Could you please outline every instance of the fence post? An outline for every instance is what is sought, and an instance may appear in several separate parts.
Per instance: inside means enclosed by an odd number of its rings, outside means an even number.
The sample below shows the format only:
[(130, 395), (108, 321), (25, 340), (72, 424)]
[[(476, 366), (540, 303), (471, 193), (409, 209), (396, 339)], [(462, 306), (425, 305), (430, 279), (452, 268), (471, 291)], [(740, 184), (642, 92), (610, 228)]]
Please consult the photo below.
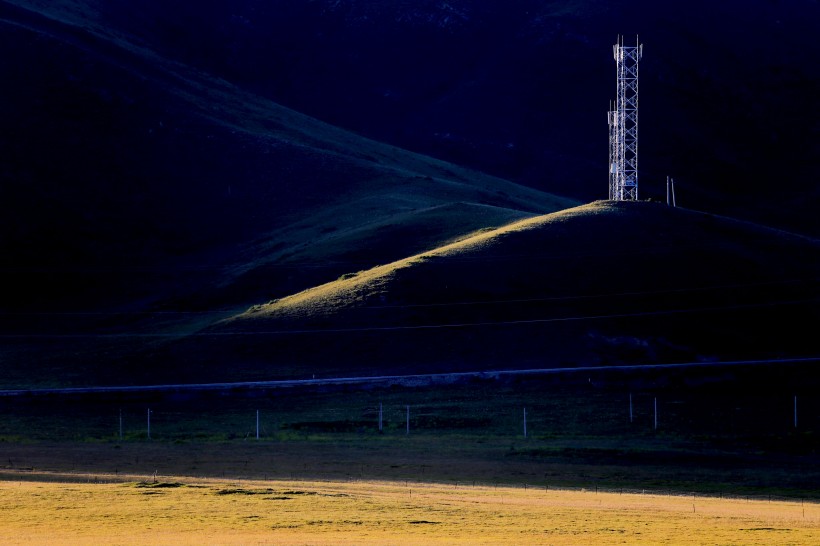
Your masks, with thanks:
[(657, 401), (657, 397), (655, 397), (654, 400), (654, 429), (657, 430), (658, 426), (658, 416)]

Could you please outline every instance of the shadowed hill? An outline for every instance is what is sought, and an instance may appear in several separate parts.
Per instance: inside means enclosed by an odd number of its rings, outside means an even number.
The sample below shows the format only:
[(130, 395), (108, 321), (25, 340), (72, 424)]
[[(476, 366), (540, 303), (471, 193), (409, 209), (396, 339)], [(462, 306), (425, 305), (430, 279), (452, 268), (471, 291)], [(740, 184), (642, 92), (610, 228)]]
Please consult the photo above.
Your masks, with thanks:
[[(651, 203), (622, 203), (602, 201), (512, 223), (497, 229), (488, 229), (423, 254), (366, 271), (263, 305), (242, 314), (235, 320), (306, 319), (342, 315), (371, 305), (374, 296), (391, 304), (444, 305), (532, 297), (567, 297), (625, 292), (682, 291), (722, 285), (739, 285), (809, 279), (818, 272), (817, 253), (820, 248), (815, 240), (725, 218)], [(804, 246), (810, 253), (795, 251)]]
[[(369, 140), (307, 117), (210, 75), (165, 58), (144, 44), (97, 23), (92, 9), (81, 2), (73, 6), (32, 4), (37, 12), (0, 1), (0, 42), (5, 50), (20, 52), (0, 62), (4, 85), (0, 93), (4, 129), (0, 142), (4, 157), (0, 178), (4, 192), (0, 205), (4, 266), (17, 288), (2, 304), (8, 308), (77, 310), (151, 304), (184, 308), (234, 304), (285, 294), (335, 277), (350, 265), (297, 271), (298, 282), (268, 278), (263, 293), (248, 272), (286, 256), (292, 261), (333, 263), (347, 258), (325, 244), (326, 254), (305, 248), (344, 236), (348, 247), (364, 247), (372, 230), (386, 231), (406, 223), (408, 230), (395, 242), (384, 236), (384, 246), (357, 260), (363, 268), (433, 246), (472, 229), (571, 206), (573, 202)], [(427, 222), (431, 209), (449, 207), (448, 222)], [(481, 216), (459, 202), (487, 206)], [(413, 226), (420, 227), (418, 239), (407, 234)]]
[(667, 174), (676, 177), (680, 204), (819, 236), (816, 208), (820, 202), (815, 159), (820, 153), (818, 108), (820, 44), (814, 36), (820, 24), (820, 5), (814, 0), (747, 2), (741, 0), (652, 2), (645, 0), (575, 1), (508, 0), (308, 0), (213, 0), (205, 2), (78, 0), (13, 0), (88, 21), (109, 32), (131, 36), (158, 51), (303, 112), (376, 138), (556, 193), (588, 201), (606, 195), (607, 147), (606, 109), (615, 92), (615, 66), (610, 49), (620, 33), (631, 43), (637, 33), (646, 47), (641, 65), (641, 196), (662, 198)]
[(811, 329), (818, 317), (820, 246), (815, 240), (725, 218), (649, 203), (597, 203), (515, 222), (403, 260), (350, 275), (333, 282), (253, 308), (209, 331), (195, 343), (208, 345), (213, 355), (232, 355), (236, 371), (246, 363), (270, 376), (288, 375), (297, 367), (322, 373), (375, 373), (631, 363), (650, 363), (777, 358), (809, 354), (813, 349)]
[(165, 338), (194, 332), (253, 303), (286, 295), (336, 278), (346, 272), (365, 269), (435, 247), (474, 230), (577, 205), (572, 201), (365, 138), (299, 113), (151, 49), (151, 45), (99, 22), (88, 2), (0, 2), (0, 47), (16, 53), (0, 59), (0, 114), (4, 129), (0, 134), (0, 189), (1, 270), (7, 287), (0, 308), (2, 383), (6, 385), (116, 383), (132, 382), (122, 362), (139, 361)]

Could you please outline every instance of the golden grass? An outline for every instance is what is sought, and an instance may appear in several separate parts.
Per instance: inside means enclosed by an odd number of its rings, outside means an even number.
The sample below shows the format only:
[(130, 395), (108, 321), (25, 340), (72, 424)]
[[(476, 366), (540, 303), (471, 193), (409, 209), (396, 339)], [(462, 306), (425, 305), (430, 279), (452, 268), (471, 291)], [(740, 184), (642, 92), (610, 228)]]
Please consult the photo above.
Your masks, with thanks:
[(479, 486), (381, 482), (230, 482), (210, 480), (187, 481), (178, 487), (157, 487), (152, 484), (66, 484), (50, 482), (0, 482), (0, 544), (280, 544), (556, 544), (812, 544), (820, 535), (820, 508), (817, 504), (624, 494), (513, 489)]
[(515, 232), (542, 228), (547, 225), (562, 222), (578, 215), (598, 214), (611, 209), (611, 205), (606, 202), (595, 202), (589, 204), (512, 222), (496, 229), (480, 230), (444, 246), (384, 265), (358, 272), (353, 276), (336, 280), (263, 305), (257, 305), (230, 320), (243, 319), (254, 319), (285, 314), (294, 316), (319, 314), (353, 304), (364, 302), (380, 293), (394, 274), (399, 270), (416, 266), (429, 259), (453, 256), (479, 249), (495, 243), (504, 235)]

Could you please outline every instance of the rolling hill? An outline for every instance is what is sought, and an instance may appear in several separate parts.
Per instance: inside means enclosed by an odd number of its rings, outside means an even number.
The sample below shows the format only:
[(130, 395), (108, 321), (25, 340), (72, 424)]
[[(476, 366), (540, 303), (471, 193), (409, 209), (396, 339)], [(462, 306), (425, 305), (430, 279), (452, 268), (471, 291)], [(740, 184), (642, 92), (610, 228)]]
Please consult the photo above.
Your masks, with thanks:
[(301, 114), (219, 78), (164, 56), (133, 37), (95, 23), (94, 12), (84, 3), (0, 2), (0, 41), (7, 50), (20, 52), (0, 62), (3, 85), (0, 96), (3, 123), (0, 216), (2, 268), (8, 289), (1, 305), (5, 384), (25, 384), (29, 371), (41, 381), (88, 381), (79, 362), (116, 372), (118, 361), (152, 343), (129, 334), (174, 335), (194, 331), (234, 310), (336, 278), (351, 268), (367, 268), (431, 248), (474, 230), (572, 206), (576, 202), (365, 138)]
[[(169, 285), (177, 298), (201, 277), (224, 286), (233, 277), (285, 254), (300, 257), (307, 241), (319, 244), (331, 233), (354, 246), (364, 246), (369, 232), (425, 224), (417, 238), (402, 236), (402, 243), (420, 250), (470, 230), (525, 215), (560, 209), (573, 202), (366, 139), (303, 115), (158, 54), (119, 35), (109, 35), (86, 20), (55, 9), (28, 10), (3, 1), (0, 8), (4, 46), (25, 53), (3, 61), (4, 150), (2, 218), (5, 271), (25, 277), (4, 305), (46, 309), (110, 306), (149, 297), (161, 301)], [(363, 259), (364, 266), (400, 257), (404, 251), (384, 249)], [(449, 210), (446, 222), (434, 211)], [(482, 213), (474, 215), (470, 203), (478, 206)], [(216, 268), (220, 270), (208, 276), (201, 271)], [(310, 260), (326, 258), (315, 251)]]
[[(287, 477), (359, 478), (503, 482), (522, 484), (650, 487), (692, 492), (770, 493), (816, 498), (820, 403), (816, 325), (820, 322), (820, 188), (817, 183), (819, 12), (817, 0), (746, 2), (418, 0), (209, 1), (0, 0), (0, 237), (0, 434), (5, 478), (36, 479), (52, 470), (120, 476), (180, 472), (234, 479)], [(641, 79), (641, 191), (644, 202), (592, 201), (606, 192), (606, 106), (614, 86), (610, 47), (617, 34), (638, 34), (647, 46)], [(667, 173), (677, 178), (679, 209), (657, 203)], [(395, 374), (408, 377), (373, 382), (368, 376)], [(277, 385), (234, 383), (295, 378)]]
[[(667, 363), (789, 358), (815, 355), (811, 332), (819, 313), (820, 244), (815, 240), (740, 221), (653, 203), (595, 203), (518, 221), (496, 229), (482, 230), (456, 242), (382, 266), (347, 274), (332, 282), (251, 308), (202, 332), (193, 339), (173, 344), (172, 355), (195, 355), (197, 377), (281, 378), (315, 373), (321, 375), (404, 373), (626, 364)], [(169, 353), (159, 352), (158, 361), (169, 358)]]
[[(578, 3), (564, 9), (544, 5), (532, 13), (514, 10), (491, 26), (498, 7), (491, 1), (459, 23), (436, 5), (385, 4), (365, 11), (311, 13), (262, 7), (234, 43), (242, 58), (223, 42), (226, 3), (195, 11), (164, 9), (149, 1), (139, 15), (128, 5), (82, 0), (54, 2), (10, 0), (0, 2), (0, 40), (7, 50), (21, 52), (0, 62), (4, 160), (0, 172), (3, 270), (9, 291), (2, 304), (2, 383), (8, 386), (262, 379), (327, 374), (439, 371), (509, 367), (700, 361), (810, 355), (810, 326), (816, 319), (817, 242), (812, 239), (722, 217), (648, 204), (579, 203), (536, 188), (558, 188), (576, 196), (589, 195), (591, 150), (606, 146), (578, 136), (592, 134), (570, 114), (533, 115), (533, 104), (519, 101), (488, 81), (535, 92), (519, 78), (497, 78), (499, 66), (535, 73), (525, 61), (517, 68), (506, 61), (534, 38), (558, 59), (578, 42), (597, 47), (610, 8)], [(419, 85), (453, 77), (463, 83), (431, 94), (405, 95), (405, 79), (391, 83), (409, 109), (403, 118), (370, 96), (381, 80), (345, 80), (334, 63), (303, 81), (286, 62), (276, 77), (292, 82), (293, 93), (264, 85), (266, 46), (259, 45), (258, 24), (270, 31), (293, 24), (274, 49), (281, 55), (294, 40), (316, 35), (317, 44), (303, 55), (305, 71), (323, 59), (312, 54), (334, 50), (346, 59), (363, 45), (346, 40), (354, 29), (373, 44), (372, 25), (386, 17), (396, 19), (388, 26), (413, 44), (421, 35), (434, 37), (427, 52), (445, 51), (462, 37), (487, 46), (458, 74), (436, 57), (420, 65), (403, 56), (383, 75), (420, 74)], [(282, 106), (279, 99), (385, 139), (384, 127), (397, 124), (425, 134), (433, 117), (460, 127), (497, 127), (500, 119), (531, 119), (551, 137), (529, 142), (553, 160), (529, 162), (526, 154), (513, 161), (541, 180), (528, 187), (361, 136)], [(705, 161), (699, 168), (720, 167), (703, 180), (710, 204), (735, 199), (737, 184), (756, 185), (731, 168), (740, 156), (712, 136), (698, 142), (714, 147), (728, 163)], [(814, 144), (811, 119), (797, 130), (793, 179), (798, 190), (808, 185), (803, 162)], [(494, 146), (438, 154), (494, 170)], [(800, 211), (814, 203), (811, 189), (793, 212), (795, 226), (814, 222)], [(795, 109), (814, 84), (796, 71)], [(298, 34), (317, 22), (336, 21), (332, 35)], [(762, 108), (781, 94), (778, 76), (763, 96)], [(485, 56), (510, 33), (518, 38), (487, 60)], [(771, 180), (770, 158), (760, 153), (759, 174)], [(686, 96), (681, 67), (670, 86)], [(237, 3), (231, 27), (251, 4)], [(765, 202), (766, 207), (792, 199), (787, 192)], [(583, 57), (564, 57), (582, 72)], [(763, 218), (761, 201), (746, 216)], [(499, 110), (484, 107), (488, 98), (498, 97)], [(693, 132), (695, 125), (676, 124), (674, 131)], [(185, 14), (190, 24), (181, 31), (177, 22)], [(771, 114), (755, 118), (767, 128)], [(780, 121), (797, 128), (790, 113)], [(348, 123), (357, 111), (363, 124)], [(390, 40), (382, 53), (396, 52)], [(704, 104), (699, 94), (691, 108)]]

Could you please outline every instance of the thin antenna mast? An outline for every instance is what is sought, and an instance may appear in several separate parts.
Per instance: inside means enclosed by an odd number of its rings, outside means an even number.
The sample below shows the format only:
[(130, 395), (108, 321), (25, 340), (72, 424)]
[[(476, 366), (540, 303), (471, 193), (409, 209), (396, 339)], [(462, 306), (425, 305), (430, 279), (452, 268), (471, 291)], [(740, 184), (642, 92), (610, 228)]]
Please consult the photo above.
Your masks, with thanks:
[(617, 42), (613, 47), (613, 54), (617, 67), (617, 94), (614, 111), (611, 105), (608, 117), (609, 127), (609, 200), (638, 200), (638, 66), (642, 56), (642, 47), (636, 36), (636, 47), (627, 47), (623, 45), (623, 39), (620, 35)]

